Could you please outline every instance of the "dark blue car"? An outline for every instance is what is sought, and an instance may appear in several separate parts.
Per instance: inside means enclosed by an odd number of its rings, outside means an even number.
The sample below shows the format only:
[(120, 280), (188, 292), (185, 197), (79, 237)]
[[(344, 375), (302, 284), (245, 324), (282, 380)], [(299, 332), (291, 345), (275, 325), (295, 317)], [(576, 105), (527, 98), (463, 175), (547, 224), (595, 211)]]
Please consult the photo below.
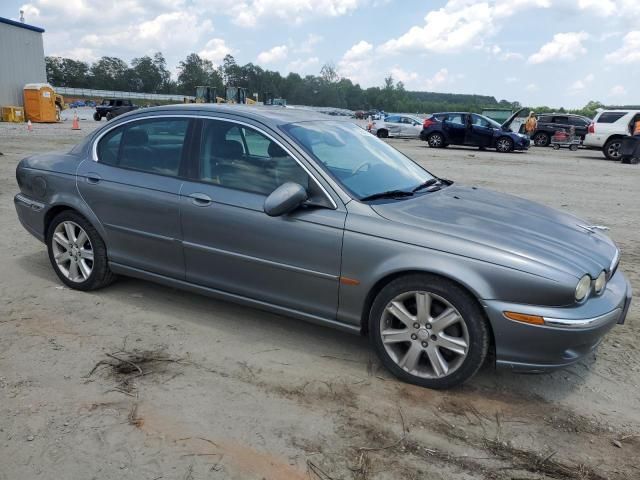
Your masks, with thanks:
[(512, 118), (502, 125), (484, 116), (467, 112), (446, 112), (433, 114), (425, 119), (420, 137), (422, 141), (427, 141), (430, 147), (441, 148), (452, 145), (472, 146), (482, 148), (494, 148), (498, 151), (506, 153), (516, 150), (527, 150), (531, 144), (528, 136), (512, 132), (508, 127)]

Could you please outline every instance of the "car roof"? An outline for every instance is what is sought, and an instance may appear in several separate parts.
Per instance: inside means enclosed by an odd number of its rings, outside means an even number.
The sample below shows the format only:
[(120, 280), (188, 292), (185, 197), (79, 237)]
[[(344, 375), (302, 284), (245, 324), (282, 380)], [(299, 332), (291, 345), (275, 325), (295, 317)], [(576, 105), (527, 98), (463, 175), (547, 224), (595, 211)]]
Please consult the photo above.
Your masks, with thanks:
[(152, 107), (142, 110), (146, 113), (165, 113), (169, 112), (176, 113), (209, 113), (213, 114), (217, 113), (232, 114), (259, 121), (273, 123), (280, 125), (305, 121), (320, 120), (329, 121), (338, 121), (335, 116), (329, 116), (311, 110), (296, 108), (273, 106), (250, 105), (228, 104), (177, 104), (157, 107)]

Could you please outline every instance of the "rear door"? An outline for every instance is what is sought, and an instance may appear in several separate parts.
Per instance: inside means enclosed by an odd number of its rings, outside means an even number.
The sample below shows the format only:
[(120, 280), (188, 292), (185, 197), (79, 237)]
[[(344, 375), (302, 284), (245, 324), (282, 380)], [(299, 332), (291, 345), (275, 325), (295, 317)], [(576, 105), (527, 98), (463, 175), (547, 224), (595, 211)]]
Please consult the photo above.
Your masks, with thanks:
[(442, 127), (448, 142), (449, 143), (457, 145), (465, 145), (466, 127), (466, 115), (461, 113), (448, 113), (442, 122)]
[(181, 243), (180, 209), (179, 195), (183, 182), (184, 170), (188, 155), (186, 146), (193, 124), (191, 119), (184, 117), (156, 117), (148, 119), (131, 121), (114, 128), (102, 136), (97, 142), (96, 155), (97, 161), (86, 160), (79, 165), (77, 183), (80, 194), (102, 223), (107, 235), (106, 241), (110, 261), (143, 270), (175, 278), (184, 279), (184, 263)]

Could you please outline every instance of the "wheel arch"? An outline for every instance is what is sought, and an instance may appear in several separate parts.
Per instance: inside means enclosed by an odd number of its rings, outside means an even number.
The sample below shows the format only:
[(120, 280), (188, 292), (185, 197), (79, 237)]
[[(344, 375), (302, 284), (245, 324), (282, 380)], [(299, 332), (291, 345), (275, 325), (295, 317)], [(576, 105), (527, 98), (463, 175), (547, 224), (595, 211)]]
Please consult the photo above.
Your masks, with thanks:
[(479, 299), (478, 292), (473, 289), (465, 282), (454, 276), (446, 274), (440, 271), (424, 269), (402, 269), (393, 272), (389, 272), (377, 280), (369, 290), (366, 296), (362, 310), (360, 322), (361, 332), (364, 336), (368, 335), (368, 325), (369, 313), (376, 297), (384, 287), (396, 279), (412, 275), (430, 275), (442, 278), (454, 284), (467, 293), (472, 300), (479, 306), (484, 316), (490, 336), (490, 346), (493, 350), (495, 343), (493, 329), (484, 307)]
[(65, 211), (72, 211), (84, 217), (99, 233), (106, 245), (106, 233), (102, 224), (91, 210), (84, 203), (77, 199), (62, 198), (54, 202), (46, 211), (43, 218), (43, 235), (45, 238), (51, 223), (57, 215)]

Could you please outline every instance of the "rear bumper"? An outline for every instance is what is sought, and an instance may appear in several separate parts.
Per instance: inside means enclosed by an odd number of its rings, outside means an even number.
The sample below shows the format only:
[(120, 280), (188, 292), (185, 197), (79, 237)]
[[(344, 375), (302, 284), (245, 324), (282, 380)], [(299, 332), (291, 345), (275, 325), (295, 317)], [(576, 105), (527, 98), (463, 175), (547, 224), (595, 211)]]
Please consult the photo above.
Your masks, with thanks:
[(587, 134), (585, 137), (583, 142), (583, 146), (590, 148), (596, 148), (598, 149), (603, 147), (604, 141), (600, 136), (593, 134)]
[(14, 198), (14, 203), (19, 220), (25, 229), (43, 243), (45, 240), (44, 228), (45, 204), (31, 199), (23, 194), (17, 194)]
[[(610, 281), (604, 293), (600, 296), (591, 298), (581, 305), (574, 307), (539, 307), (531, 305), (519, 305), (496, 301), (485, 301), (484, 305), (494, 332), (496, 348), (496, 362), (498, 366), (520, 371), (546, 371), (564, 367), (577, 362), (597, 348), (605, 334), (617, 324), (624, 324), (632, 296), (631, 286), (622, 272), (618, 271)], [(512, 311), (545, 317), (545, 325), (533, 325), (509, 320), (502, 314), (506, 311)]]

